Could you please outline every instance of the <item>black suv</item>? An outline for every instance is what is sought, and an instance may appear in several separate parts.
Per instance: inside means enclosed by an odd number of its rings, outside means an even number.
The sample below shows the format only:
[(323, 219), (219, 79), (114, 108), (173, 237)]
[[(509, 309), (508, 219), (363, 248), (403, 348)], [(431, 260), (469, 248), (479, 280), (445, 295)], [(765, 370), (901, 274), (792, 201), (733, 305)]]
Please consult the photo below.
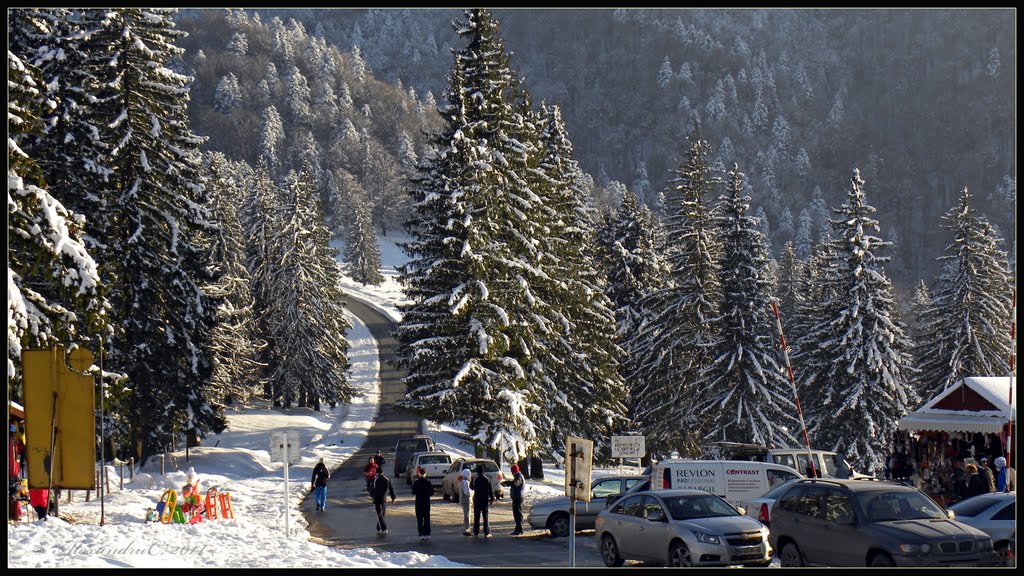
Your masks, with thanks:
[(435, 447), (434, 441), (430, 437), (422, 435), (418, 435), (399, 440), (396, 444), (395, 450), (394, 469), (393, 478), (399, 478), (405, 473), (411, 456), (417, 452), (427, 452), (434, 451)]
[(777, 551), (783, 567), (812, 565), (835, 566), (990, 566), (996, 563), (991, 537), (981, 531), (956, 521), (922, 492), (899, 483), (869, 479), (842, 480), (834, 479), (804, 479), (791, 482), (788, 489), (779, 495), (771, 511), (770, 545)]

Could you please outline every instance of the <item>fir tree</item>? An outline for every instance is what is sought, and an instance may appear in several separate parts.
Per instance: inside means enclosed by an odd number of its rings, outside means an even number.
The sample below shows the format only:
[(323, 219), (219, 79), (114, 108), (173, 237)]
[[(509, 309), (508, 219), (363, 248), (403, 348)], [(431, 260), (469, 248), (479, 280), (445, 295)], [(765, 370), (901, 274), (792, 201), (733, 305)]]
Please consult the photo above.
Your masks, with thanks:
[(356, 281), (364, 285), (370, 284), (376, 286), (380, 285), (384, 280), (381, 270), (381, 253), (377, 238), (374, 232), (372, 220), (365, 199), (353, 203), (354, 221), (350, 227), (346, 240), (344, 254), (348, 267), (349, 275)]
[(170, 447), (173, 435), (185, 433), (189, 444), (226, 426), (222, 407), (209, 398), (211, 363), (209, 344), (218, 303), (199, 287), (216, 280), (209, 265), (209, 247), (203, 237), (214, 227), (209, 218), (198, 153), (201, 139), (189, 131), (186, 111), (190, 79), (167, 68), (168, 63), (183, 52), (174, 42), (184, 33), (174, 28), (171, 10), (123, 9), (108, 14), (117, 33), (94, 39), (90, 47), (108, 56), (118, 95), (97, 104), (97, 124), (104, 127), (103, 139), (111, 145), (105, 164), (113, 170), (102, 193), (109, 212), (118, 216), (97, 233), (104, 248), (100, 257), (109, 271), (112, 318), (124, 331), (110, 342), (109, 365), (126, 373), (131, 391), (123, 412), (138, 457), (143, 458)]
[(527, 381), (527, 371), (536, 360), (533, 352), (539, 349), (533, 330), (536, 317), (529, 309), (537, 302), (530, 286), (537, 276), (534, 226), (538, 216), (536, 196), (529, 190), (526, 170), (535, 151), (529, 135), (527, 98), (508, 66), (508, 58), (497, 32), (498, 24), (486, 10), (466, 11), (466, 21), (452, 23), (469, 44), (455, 53), (455, 66), (450, 76), (446, 108), (442, 111), (446, 125), (435, 140), (436, 152), (422, 164), (412, 192), (416, 212), (406, 225), (414, 239), (404, 246), (411, 260), (400, 269), (410, 305), (402, 307), (403, 319), (397, 333), (399, 363), (408, 369), (406, 405), (437, 421), (460, 422), (480, 441), (516, 461), (539, 442), (534, 422), (541, 410), (540, 400)]
[(704, 202), (718, 181), (709, 164), (709, 145), (701, 138), (699, 126), (695, 125), (689, 137), (689, 145), (667, 195), (665, 237), (663, 244), (670, 268), (668, 286), (644, 297), (639, 304), (643, 321), (627, 345), (632, 365), (629, 379), (641, 383), (632, 407), (637, 420), (655, 450), (677, 449), (681, 452), (695, 453), (697, 415), (693, 413), (692, 399), (704, 392), (698, 375), (712, 360), (710, 353), (718, 340), (717, 309), (721, 292), (718, 277), (719, 246), (710, 211)]
[(349, 402), (355, 393), (346, 376), (349, 366), (347, 354), (350, 345), (344, 335), (351, 326), (346, 316), (344, 294), (338, 284), (340, 272), (336, 257), (336, 249), (330, 247), (331, 234), (321, 223), (309, 164), (299, 173), (290, 173), (286, 179), (287, 202), (282, 206), (284, 217), (283, 226), (272, 235), (269, 253), (281, 256), (269, 286), (267, 329), (273, 336), (271, 353), (274, 359), (273, 369), (268, 375), (274, 405), (286, 407), (295, 405), (319, 411), (323, 402), (333, 409), (339, 402)]
[(932, 344), (936, 352), (929, 355), (921, 367), (921, 395), (928, 399), (966, 376), (1004, 376), (1010, 373), (1008, 361), (1011, 353), (1010, 326), (1011, 288), (1013, 284), (1008, 268), (1006, 254), (1001, 248), (1002, 240), (987, 220), (970, 207), (971, 196), (966, 187), (962, 190), (957, 204), (945, 214), (943, 228), (952, 231), (953, 239), (939, 259), (944, 265), (933, 292), (934, 305), (925, 316), (922, 339)]
[(722, 246), (722, 256), (719, 274), (722, 295), (719, 306), (721, 334), (713, 353), (713, 360), (700, 374), (706, 389), (697, 409), (710, 420), (703, 435), (707, 439), (780, 446), (795, 446), (798, 423), (795, 418), (796, 408), (792, 399), (789, 384), (777, 362), (778, 355), (773, 314), (769, 307), (774, 299), (771, 280), (767, 272), (770, 260), (765, 237), (758, 229), (756, 220), (748, 215), (750, 197), (744, 194), (744, 176), (735, 163), (726, 179), (726, 194), (719, 199), (716, 218)]
[(882, 265), (890, 259), (876, 253), (889, 245), (873, 233), (879, 232), (878, 222), (870, 216), (876, 210), (866, 203), (859, 171), (854, 169), (846, 204), (835, 211), (841, 218), (830, 221), (838, 239), (834, 245), (837, 258), (831, 281), (838, 286), (841, 297), (819, 302), (827, 314), (823, 322), (814, 327), (812, 334), (817, 339), (817, 349), (813, 353), (819, 358), (821, 390), (818, 401), (811, 408), (817, 415), (812, 433), (813, 443), (823, 449), (843, 451), (847, 459), (857, 468), (874, 473), (882, 472), (891, 451), (898, 420), (917, 406), (919, 398), (912, 382), (911, 342), (906, 338), (904, 326), (897, 318), (891, 283)]

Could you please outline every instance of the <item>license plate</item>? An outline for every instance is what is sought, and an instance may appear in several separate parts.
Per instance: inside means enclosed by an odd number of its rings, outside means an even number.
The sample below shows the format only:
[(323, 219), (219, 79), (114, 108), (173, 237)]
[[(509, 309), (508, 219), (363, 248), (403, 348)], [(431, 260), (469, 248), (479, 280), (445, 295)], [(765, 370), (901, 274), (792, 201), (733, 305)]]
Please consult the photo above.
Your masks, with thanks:
[(753, 546), (742, 546), (736, 547), (736, 555), (744, 555), (757, 554), (761, 552), (761, 548), (758, 544)]

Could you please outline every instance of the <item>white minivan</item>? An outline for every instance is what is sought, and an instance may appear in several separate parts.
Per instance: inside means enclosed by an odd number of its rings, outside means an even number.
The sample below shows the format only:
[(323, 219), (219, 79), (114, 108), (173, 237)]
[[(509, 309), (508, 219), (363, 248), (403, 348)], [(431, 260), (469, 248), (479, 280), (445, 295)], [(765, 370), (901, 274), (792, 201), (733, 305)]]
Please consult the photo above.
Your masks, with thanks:
[(692, 460), (674, 459), (657, 462), (652, 469), (652, 482), (651, 489), (672, 489), (693, 488), (702, 490), (719, 496), (735, 507), (748, 507), (750, 501), (761, 496), (776, 486), (790, 480), (804, 478), (801, 474), (791, 467), (772, 463), (737, 460)]

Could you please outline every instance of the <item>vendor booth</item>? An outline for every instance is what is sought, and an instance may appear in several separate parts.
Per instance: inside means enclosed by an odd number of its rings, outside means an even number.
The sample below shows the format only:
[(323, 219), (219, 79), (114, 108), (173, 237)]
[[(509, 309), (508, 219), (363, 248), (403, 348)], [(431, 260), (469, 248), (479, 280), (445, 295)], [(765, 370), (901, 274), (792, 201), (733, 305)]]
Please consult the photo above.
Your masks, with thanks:
[(951, 479), (954, 458), (961, 455), (967, 463), (977, 463), (983, 455), (991, 462), (998, 456), (1006, 457), (1009, 466), (1015, 468), (1016, 448), (1010, 433), (1016, 429), (1015, 402), (1011, 405), (1011, 398), (1016, 398), (1015, 377), (968, 377), (945, 389), (916, 411), (905, 416), (898, 422), (899, 431), (895, 443), (895, 460), (907, 463), (906, 473), (916, 486), (944, 506), (952, 502), (954, 492)]

